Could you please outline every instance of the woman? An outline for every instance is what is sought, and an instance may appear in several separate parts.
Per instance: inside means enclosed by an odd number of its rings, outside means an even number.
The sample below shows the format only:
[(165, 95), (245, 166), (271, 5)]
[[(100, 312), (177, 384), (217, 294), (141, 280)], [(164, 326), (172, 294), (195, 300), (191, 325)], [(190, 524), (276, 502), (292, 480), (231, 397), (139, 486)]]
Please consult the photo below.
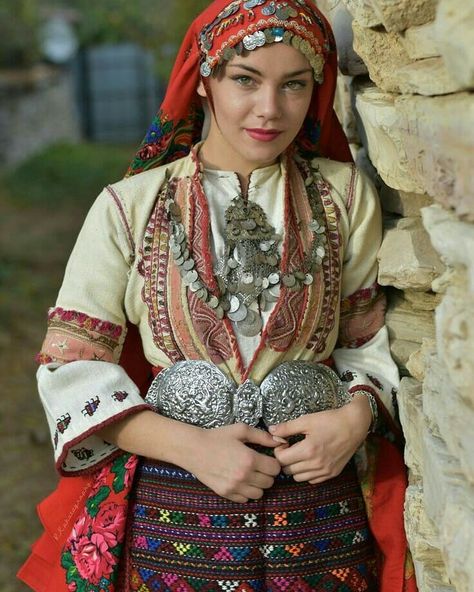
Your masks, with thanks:
[[(407, 551), (401, 518), (405, 482), (401, 457), (392, 443), (398, 432), (391, 418), (396, 369), (389, 356), (381, 297), (376, 286), (376, 253), (380, 238), (380, 220), (373, 189), (351, 164), (347, 143), (332, 110), (336, 76), (335, 44), (328, 24), (311, 1), (217, 0), (193, 22), (179, 53), (164, 103), (130, 169), (129, 178), (105, 189), (92, 208), (73, 251), (56, 307), (50, 312), (48, 331), (40, 357), (39, 388), (51, 428), (58, 469), (64, 476), (57, 491), (39, 507), (46, 531), (19, 575), (36, 590), (380, 590), (390, 592), (415, 589), (412, 571), (406, 569)], [(323, 377), (322, 399), (334, 385), (334, 407), (315, 412), (313, 392)], [(139, 393), (148, 387), (147, 369), (157, 377), (145, 403)], [(347, 385), (343, 390), (326, 367), (335, 367)], [(146, 362), (138, 358), (135, 326)], [(353, 455), (362, 446), (357, 475)], [(309, 401), (302, 394), (309, 378)]]

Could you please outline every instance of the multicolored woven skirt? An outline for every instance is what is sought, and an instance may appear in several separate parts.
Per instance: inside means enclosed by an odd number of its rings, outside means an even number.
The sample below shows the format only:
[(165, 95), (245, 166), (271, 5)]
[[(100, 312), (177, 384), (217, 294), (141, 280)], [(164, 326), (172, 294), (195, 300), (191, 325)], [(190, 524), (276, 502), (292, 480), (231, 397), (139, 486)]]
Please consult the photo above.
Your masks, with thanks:
[(140, 592), (172, 591), (177, 592), (265, 592), (303, 592), (310, 591), (333, 592), (377, 592), (373, 543), (368, 527), (364, 504), (353, 464), (349, 464), (340, 476), (320, 485), (297, 483), (290, 477), (281, 474), (260, 500), (239, 504), (220, 498), (191, 474), (172, 465), (153, 462), (145, 459), (138, 470), (128, 541), (128, 571), (129, 590)]

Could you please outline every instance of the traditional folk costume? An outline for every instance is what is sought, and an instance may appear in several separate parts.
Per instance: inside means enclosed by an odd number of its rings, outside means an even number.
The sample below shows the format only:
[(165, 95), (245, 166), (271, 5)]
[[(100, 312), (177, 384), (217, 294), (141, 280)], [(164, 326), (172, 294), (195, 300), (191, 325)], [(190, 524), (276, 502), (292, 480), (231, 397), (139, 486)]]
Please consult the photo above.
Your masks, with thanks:
[[(63, 476), (56, 491), (38, 507), (45, 531), (18, 575), (36, 591), (192, 590), (287, 591), (326, 590), (399, 592), (416, 590), (403, 528), (404, 468), (398, 447), (400, 434), (392, 419), (397, 373), (389, 355), (387, 333), (383, 323), (384, 301), (376, 285), (376, 253), (381, 240), (378, 201), (369, 182), (350, 164), (347, 143), (332, 110), (336, 73), (334, 39), (326, 21), (310, 1), (217, 0), (194, 22), (185, 39), (171, 77), (168, 94), (125, 180), (105, 188), (91, 209), (71, 257), (55, 309), (50, 310), (48, 332), (40, 355), (39, 386), (52, 434), (58, 470)], [(265, 380), (288, 363), (320, 362), (337, 369), (349, 393), (364, 392), (378, 405), (378, 420), (362, 449), (338, 477), (319, 485), (297, 482), (281, 473), (262, 499), (239, 505), (219, 497), (181, 468), (124, 453), (95, 434), (106, 425), (151, 406), (142, 397), (154, 373), (201, 360), (236, 386), (251, 385), (258, 397)], [(285, 42), (304, 52), (319, 81), (301, 135), (276, 164), (252, 172), (247, 201), (241, 196), (237, 177), (232, 171), (205, 170), (198, 160), (203, 117), (196, 90), (198, 81), (234, 55), (274, 42)], [(184, 412), (209, 413), (190, 399)], [(247, 291), (231, 290), (232, 283), (250, 286)], [(241, 270), (244, 257), (254, 265)]]

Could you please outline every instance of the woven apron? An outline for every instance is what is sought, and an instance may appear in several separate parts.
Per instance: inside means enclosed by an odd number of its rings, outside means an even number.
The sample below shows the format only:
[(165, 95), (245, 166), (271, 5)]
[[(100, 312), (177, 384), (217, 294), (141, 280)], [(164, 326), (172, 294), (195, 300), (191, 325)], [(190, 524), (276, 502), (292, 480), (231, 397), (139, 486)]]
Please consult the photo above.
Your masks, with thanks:
[(207, 591), (242, 592), (304, 592), (308, 591), (377, 592), (373, 542), (368, 526), (364, 503), (353, 462), (349, 463), (339, 476), (321, 484), (298, 483), (282, 473), (260, 499), (241, 504), (221, 498), (191, 474), (175, 466), (143, 459), (137, 472), (130, 514), (127, 550), (127, 576), (130, 590), (141, 592), (170, 591), (178, 592)]

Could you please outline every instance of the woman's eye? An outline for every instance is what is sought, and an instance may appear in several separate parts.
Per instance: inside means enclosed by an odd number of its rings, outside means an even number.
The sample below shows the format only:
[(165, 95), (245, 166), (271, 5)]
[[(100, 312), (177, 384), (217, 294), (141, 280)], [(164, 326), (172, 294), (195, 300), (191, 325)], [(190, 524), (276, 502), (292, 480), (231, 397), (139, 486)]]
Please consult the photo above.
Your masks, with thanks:
[(234, 76), (232, 79), (242, 86), (249, 86), (253, 81), (254, 80), (250, 77), (245, 75), (241, 75), (237, 76)]
[(293, 80), (285, 83), (284, 87), (290, 90), (298, 90), (306, 88), (307, 84), (306, 81), (297, 80)]

